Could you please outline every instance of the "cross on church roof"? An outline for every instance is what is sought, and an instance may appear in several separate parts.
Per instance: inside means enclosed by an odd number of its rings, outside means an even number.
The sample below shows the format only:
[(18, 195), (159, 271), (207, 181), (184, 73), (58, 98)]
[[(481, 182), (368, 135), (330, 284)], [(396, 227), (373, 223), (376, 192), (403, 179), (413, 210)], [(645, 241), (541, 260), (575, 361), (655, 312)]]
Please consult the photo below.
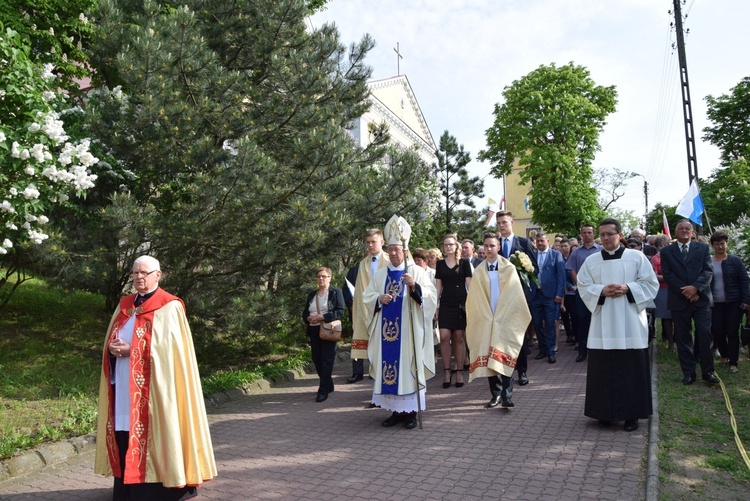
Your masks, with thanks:
[(399, 45), (398, 41), (397, 43), (397, 47), (393, 49), (396, 52), (397, 56), (397, 76), (401, 75), (400, 74), (400, 60), (404, 58), (403, 57), (400, 52)]

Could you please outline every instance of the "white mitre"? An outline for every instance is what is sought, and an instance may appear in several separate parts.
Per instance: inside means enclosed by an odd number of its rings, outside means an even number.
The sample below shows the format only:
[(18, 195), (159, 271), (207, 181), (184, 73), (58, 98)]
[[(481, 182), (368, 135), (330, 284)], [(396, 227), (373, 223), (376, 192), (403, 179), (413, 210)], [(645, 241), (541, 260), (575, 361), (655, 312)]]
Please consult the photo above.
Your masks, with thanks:
[(411, 228), (408, 222), (404, 218), (394, 214), (387, 223), (384, 229), (384, 238), (387, 245), (403, 245), (404, 250), (408, 250), (408, 244), (411, 234)]

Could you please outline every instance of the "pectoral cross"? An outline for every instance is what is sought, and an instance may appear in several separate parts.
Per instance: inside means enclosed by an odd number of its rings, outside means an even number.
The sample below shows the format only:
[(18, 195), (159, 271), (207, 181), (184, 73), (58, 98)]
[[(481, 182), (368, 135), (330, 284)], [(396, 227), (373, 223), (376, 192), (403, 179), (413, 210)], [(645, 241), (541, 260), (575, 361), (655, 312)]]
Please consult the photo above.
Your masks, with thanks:
[(397, 47), (393, 49), (396, 52), (397, 56), (397, 76), (401, 75), (400, 74), (400, 60), (404, 58), (403, 57), (400, 52), (399, 44), (397, 41)]

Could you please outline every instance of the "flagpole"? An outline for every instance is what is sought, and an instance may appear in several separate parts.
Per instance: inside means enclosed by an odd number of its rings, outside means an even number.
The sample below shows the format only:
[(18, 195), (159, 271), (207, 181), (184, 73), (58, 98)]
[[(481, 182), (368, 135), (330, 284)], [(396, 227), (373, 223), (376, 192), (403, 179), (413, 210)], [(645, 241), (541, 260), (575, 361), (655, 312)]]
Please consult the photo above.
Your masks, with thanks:
[[(422, 413), (420, 393), (420, 377), (419, 379), (420, 370), (417, 357), (417, 346), (413, 331), (413, 310), (412, 299), (408, 293), (407, 296), (407, 300), (409, 303), (409, 323), (408, 321), (409, 335), (412, 340), (414, 359), (415, 374), (417, 382), (416, 389), (417, 415), (417, 420), (420, 430), (423, 429), (422, 418)], [(406, 247), (406, 240), (402, 235), (401, 239), (404, 250), (404, 260), (406, 272), (408, 272), (409, 265), (408, 262), (408, 250)]]

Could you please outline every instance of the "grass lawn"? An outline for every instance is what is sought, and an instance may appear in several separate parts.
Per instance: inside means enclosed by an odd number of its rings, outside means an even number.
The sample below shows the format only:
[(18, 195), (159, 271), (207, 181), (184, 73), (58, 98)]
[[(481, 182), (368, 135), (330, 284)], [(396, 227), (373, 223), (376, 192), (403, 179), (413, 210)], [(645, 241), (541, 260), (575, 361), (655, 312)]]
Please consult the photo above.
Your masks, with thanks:
[[(17, 453), (43, 443), (92, 432), (96, 425), (98, 391), (104, 335), (112, 313), (104, 311), (104, 301), (101, 296), (83, 292), (71, 292), (47, 286), (44, 281), (33, 279), (20, 286), (11, 301), (0, 311), (0, 460), (7, 459)], [(260, 361), (247, 356), (228, 344), (214, 343), (199, 359), (211, 361), (210, 373), (201, 379), (205, 395), (244, 385), (264, 377), (278, 380), (288, 369), (298, 369), (310, 361), (310, 349), (286, 345), (275, 350), (281, 353)], [(216, 370), (220, 367), (232, 367), (226, 370)]]
[[(668, 351), (664, 343), (659, 343), (657, 352), (659, 412), (660, 418), (659, 445), (660, 477), (659, 500), (710, 499), (748, 499), (750, 488), (750, 468), (745, 464), (736, 444), (721, 385), (710, 385), (700, 380), (700, 367), (698, 367), (698, 381), (689, 386), (681, 385), (682, 375), (676, 353)], [(723, 382), (736, 420), (739, 437), (745, 447), (750, 448), (750, 364), (746, 352), (740, 355), (739, 373), (731, 374), (726, 366), (716, 361), (716, 373)]]

